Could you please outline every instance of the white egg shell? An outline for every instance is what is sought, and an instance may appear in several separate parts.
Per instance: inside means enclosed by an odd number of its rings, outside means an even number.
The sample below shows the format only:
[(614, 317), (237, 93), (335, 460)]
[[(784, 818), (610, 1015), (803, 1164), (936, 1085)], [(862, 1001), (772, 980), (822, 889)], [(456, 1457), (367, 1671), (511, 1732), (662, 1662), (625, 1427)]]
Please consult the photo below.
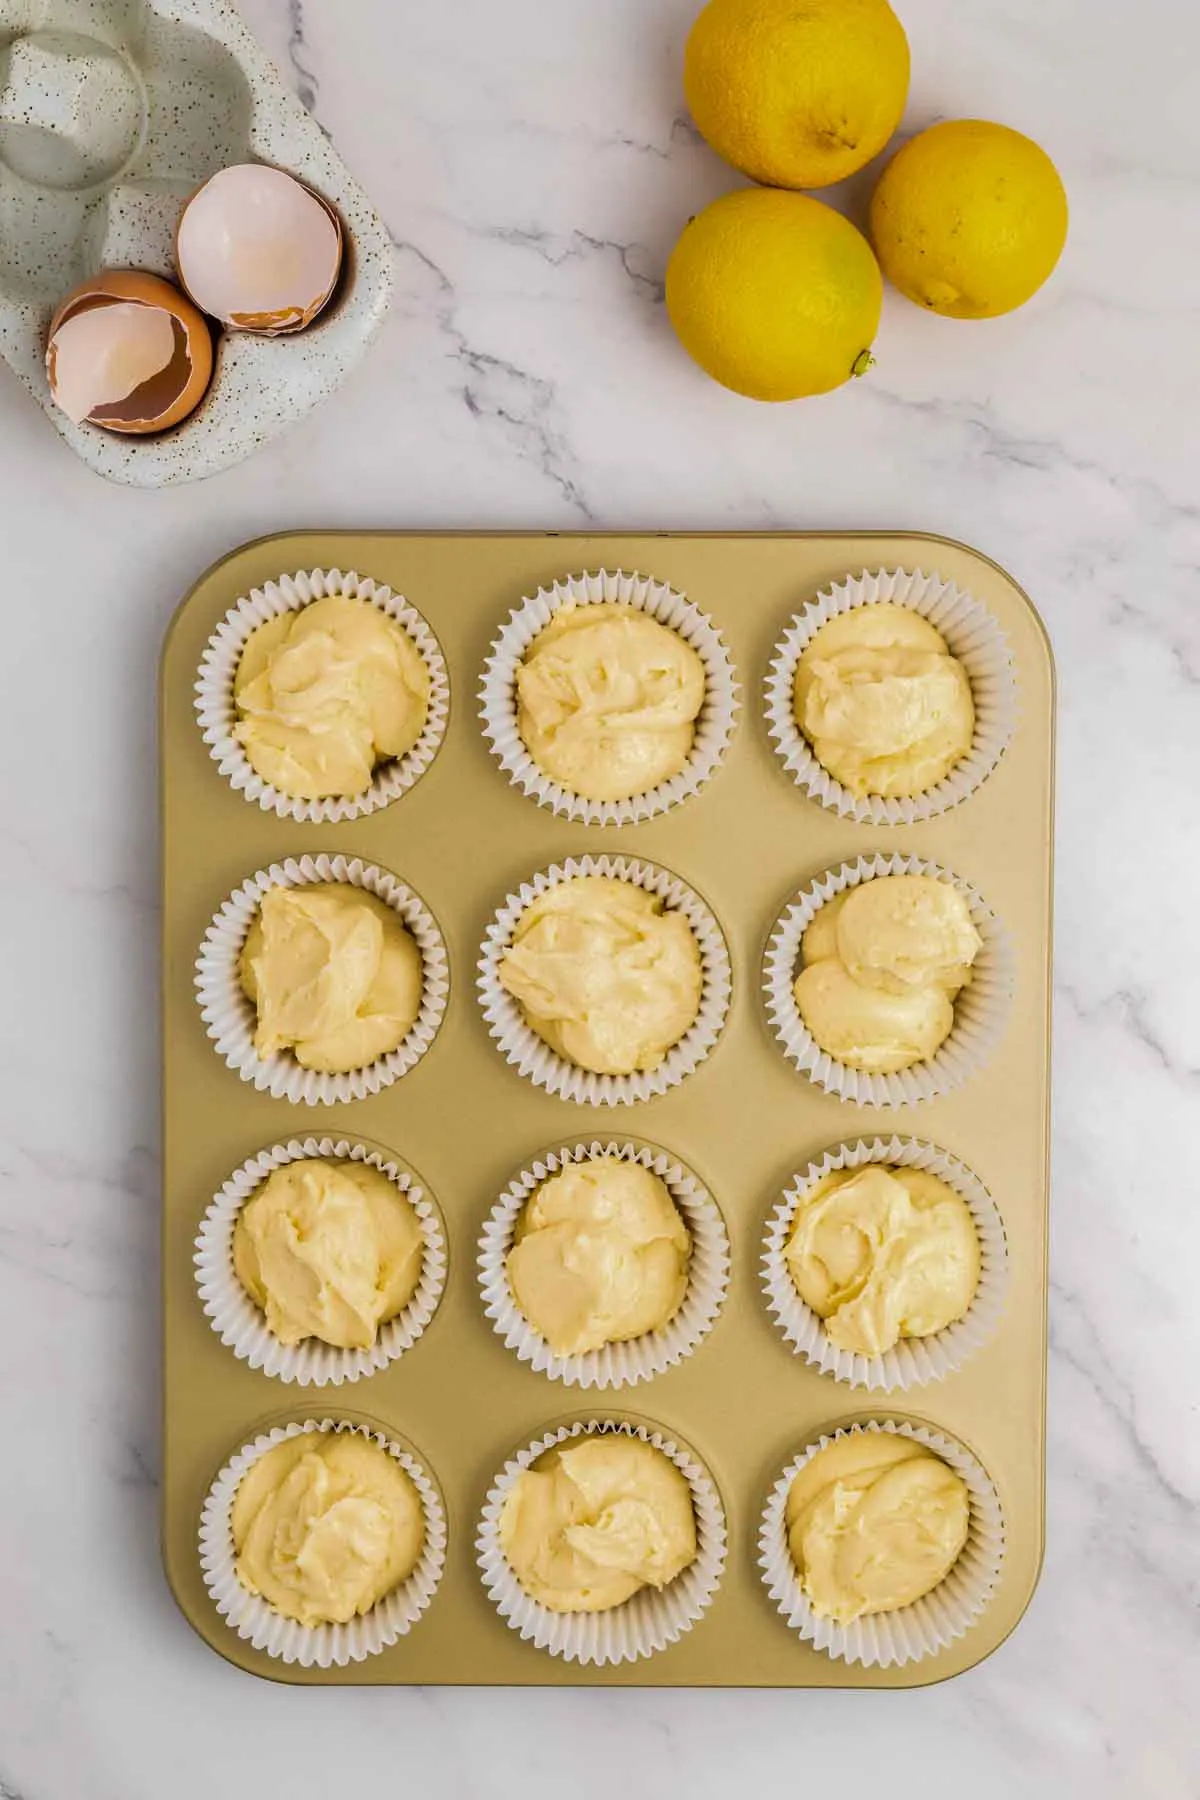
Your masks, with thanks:
[(303, 330), (325, 306), (337, 283), (343, 256), (342, 230), (336, 214), (321, 197), (285, 171), (261, 164), (237, 164), (219, 171), (187, 201), (177, 231), (176, 256), (182, 284), (197, 306), (232, 329), (275, 335)]

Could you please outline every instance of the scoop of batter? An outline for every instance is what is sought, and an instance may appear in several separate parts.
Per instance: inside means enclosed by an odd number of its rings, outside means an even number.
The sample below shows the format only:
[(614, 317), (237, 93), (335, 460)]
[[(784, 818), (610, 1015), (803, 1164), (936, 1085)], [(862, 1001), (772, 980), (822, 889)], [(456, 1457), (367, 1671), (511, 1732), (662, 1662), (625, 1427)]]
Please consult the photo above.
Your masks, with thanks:
[(803, 965), (793, 987), (801, 1018), (819, 1046), (846, 1066), (872, 1073), (894, 1073), (933, 1056), (954, 1025), (954, 997), (970, 979), (971, 966), (982, 945), (964, 896), (948, 882), (920, 875), (894, 875), (868, 880), (835, 896), (818, 910), (805, 932), (801, 948)]
[(575, 1355), (639, 1336), (665, 1325), (679, 1308), (687, 1288), (690, 1236), (665, 1184), (648, 1168), (613, 1155), (569, 1164), (535, 1191), (524, 1208), (507, 1262), (509, 1280), (519, 1309), (558, 1355)]
[(400, 1046), (421, 1010), (422, 970), (420, 951), (400, 916), (380, 898), (352, 885), (334, 882), (267, 889), (238, 959), (241, 984), (257, 1010), (256, 1054), (264, 1059), (289, 1048), (303, 1067), (330, 1072), (359, 1068)]
[(424, 730), (430, 691), (429, 669), (407, 633), (375, 603), (336, 594), (267, 620), (247, 638), (235, 676), (236, 735), (255, 771), (283, 793), (300, 798), (356, 795), (368, 787), (379, 762), (407, 754)]
[(530, 1028), (560, 1055), (583, 1068), (599, 1073), (625, 1074), (655, 1069), (696, 1020), (701, 1000), (702, 966), (699, 947), (687, 919), (656, 895), (625, 880), (588, 876), (556, 883), (533, 901), (520, 918), (498, 970), (501, 984), (515, 997)]
[(422, 1267), (423, 1240), (415, 1208), (380, 1169), (350, 1159), (301, 1158), (273, 1170), (240, 1210), (233, 1238), (234, 1267), (241, 1284), (266, 1317), (268, 1327), (281, 1342), (291, 1345), (311, 1336), (338, 1348), (369, 1348), (376, 1342), (379, 1326), (400, 1312), (414, 1293)]
[(563, 606), (531, 643), (517, 672), (518, 730), (535, 764), (554, 781), (583, 797), (602, 801), (622, 799), (649, 791), (684, 768), (692, 748), (695, 721), (705, 701), (705, 675), (702, 659), (679, 633), (626, 603)]
[(284, 1440), (261, 1456), (244, 1475), (235, 1496), (231, 1518), (238, 1579), (250, 1592), (261, 1596), (277, 1611), (308, 1626), (345, 1622), (369, 1609), (413, 1572), (425, 1539), (420, 1497), (408, 1473), (383, 1447), (358, 1434), (311, 1431)]
[(978, 1236), (969, 1207), (949, 1185), (925, 1170), (871, 1163), (861, 1168), (831, 1171), (800, 1201), (785, 1254), (787, 1265), (800, 1297), (824, 1320), (827, 1336), (840, 1349), (876, 1357), (892, 1349), (901, 1338), (930, 1336), (966, 1314), (978, 1285), (981, 1258)]
[(974, 706), (970, 682), (963, 664), (951, 654), (941, 632), (915, 612), (892, 604), (871, 604), (832, 617), (814, 635), (797, 662), (794, 692), (794, 716), (820, 764), (854, 795), (910, 796), (935, 787), (970, 750), (974, 733)]
[(815, 1614), (843, 1623), (910, 1605), (936, 1587), (951, 1570), (966, 1542), (970, 1520), (968, 1488), (962, 1478), (931, 1450), (904, 1437), (873, 1430), (833, 1440), (798, 1471), (787, 1498), (786, 1523), (792, 1561)]
[(664, 1587), (695, 1559), (697, 1547), (694, 1511), (688, 1481), (664, 1453), (628, 1433), (607, 1433), (570, 1441), (548, 1451), (518, 1477), (507, 1495), (499, 1523), (500, 1545), (520, 1585), (530, 1597), (554, 1612), (596, 1612), (622, 1604), (646, 1586)]

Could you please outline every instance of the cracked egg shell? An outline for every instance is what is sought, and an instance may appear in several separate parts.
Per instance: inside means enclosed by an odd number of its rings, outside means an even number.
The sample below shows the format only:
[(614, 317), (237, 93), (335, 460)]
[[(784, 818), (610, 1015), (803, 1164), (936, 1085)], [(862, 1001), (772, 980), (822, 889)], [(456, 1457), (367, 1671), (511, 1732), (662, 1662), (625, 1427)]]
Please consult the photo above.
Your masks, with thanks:
[(213, 348), (210, 326), (201, 313), (173, 284), (144, 270), (102, 271), (70, 292), (56, 310), (49, 329), (46, 356), (47, 377), (55, 403), (77, 423), (85, 422), (126, 435), (146, 435), (167, 430), (189, 416), (203, 399), (212, 378)]
[(309, 325), (328, 302), (337, 284), (343, 261), (343, 234), (338, 216), (323, 198), (292, 175), (264, 164), (238, 164), (225, 168), (209, 179), (186, 203), (176, 232), (176, 256), (181, 282), (198, 307), (231, 329), (273, 336), (297, 332)]

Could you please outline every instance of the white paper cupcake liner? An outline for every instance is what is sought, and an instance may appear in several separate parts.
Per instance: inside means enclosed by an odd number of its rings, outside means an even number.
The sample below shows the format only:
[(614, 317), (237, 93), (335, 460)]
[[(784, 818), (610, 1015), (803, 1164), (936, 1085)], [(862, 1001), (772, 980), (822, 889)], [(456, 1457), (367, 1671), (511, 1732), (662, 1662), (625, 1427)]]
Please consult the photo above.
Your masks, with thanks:
[[(902, 1391), (943, 1378), (957, 1369), (992, 1336), (1006, 1300), (1009, 1274), (1006, 1239), (1002, 1219), (988, 1191), (967, 1166), (935, 1145), (893, 1136), (842, 1144), (810, 1164), (790, 1185), (768, 1221), (761, 1274), (770, 1312), (793, 1349), (822, 1372), (852, 1386), (887, 1392)], [(925, 1337), (902, 1338), (892, 1350), (876, 1356), (842, 1350), (831, 1342), (823, 1320), (799, 1297), (785, 1255), (800, 1202), (831, 1172), (877, 1164), (917, 1168), (940, 1178), (962, 1198), (972, 1214), (981, 1249), (981, 1272), (976, 1294), (965, 1316), (939, 1332)]]
[[(275, 1428), (241, 1448), (217, 1476), (203, 1505), (199, 1537), (199, 1557), (207, 1590), (221, 1616), (241, 1638), (287, 1664), (325, 1668), (358, 1662), (389, 1647), (411, 1629), (432, 1602), (444, 1572), (447, 1537), (445, 1511), (434, 1483), (419, 1459), (385, 1434), (365, 1426), (332, 1419), (311, 1419)], [(309, 1627), (278, 1612), (263, 1598), (250, 1593), (238, 1580), (231, 1522), (232, 1507), (241, 1480), (259, 1458), (284, 1440), (311, 1431), (356, 1433), (382, 1446), (404, 1469), (417, 1487), (424, 1518), (424, 1543), (413, 1573), (367, 1612), (347, 1622)]]
[[(440, 930), (425, 903), (394, 875), (357, 858), (321, 855), (289, 858), (253, 875), (225, 901), (206, 932), (196, 964), (195, 985), (204, 1023), (220, 1057), (245, 1080), (276, 1098), (312, 1105), (360, 1099), (386, 1088), (410, 1070), (428, 1050), (444, 1016), (449, 990), (447, 954)], [(374, 894), (396, 910), (415, 939), (422, 959), (422, 997), (417, 1019), (399, 1047), (359, 1069), (337, 1074), (304, 1069), (289, 1050), (262, 1060), (252, 1046), (257, 1023), (256, 1008), (242, 990), (237, 972), (240, 952), (265, 893), (273, 886), (295, 887), (322, 883), (347, 883)]]
[[(558, 817), (589, 825), (633, 824), (660, 815), (697, 792), (708, 781), (722, 760), (734, 727), (738, 705), (738, 689), (728, 650), (711, 619), (670, 586), (634, 573), (600, 571), (564, 578), (522, 602), (499, 632), (485, 664), (479, 698), (485, 738), (512, 783)], [(517, 671), (532, 642), (564, 606), (606, 603), (630, 605), (675, 631), (699, 654), (705, 669), (705, 701), (696, 720), (693, 747), (683, 770), (645, 793), (613, 802), (588, 799), (550, 779), (531, 758), (518, 730)]]
[[(436, 638), (419, 611), (385, 585), (349, 572), (316, 569), (282, 576), (240, 598), (216, 628), (205, 649), (195, 683), (195, 710), (202, 734), (214, 761), (236, 792), (277, 816), (310, 823), (335, 823), (367, 815), (383, 807), (411, 788), (433, 761), (445, 733), (449, 709), (449, 682), (446, 664)], [(430, 677), (427, 717), (418, 740), (404, 756), (380, 764), (369, 787), (358, 795), (305, 799), (284, 794), (255, 771), (234, 734), (238, 719), (233, 690), (237, 667), (251, 633), (272, 618), (334, 594), (375, 604), (406, 632), (423, 659)]]
[[(783, 1617), (800, 1638), (832, 1657), (869, 1667), (901, 1666), (937, 1653), (964, 1635), (987, 1607), (998, 1585), (1005, 1551), (1005, 1524), (995, 1486), (976, 1457), (960, 1442), (924, 1425), (889, 1419), (864, 1422), (819, 1438), (788, 1464), (771, 1491), (760, 1526), (758, 1562), (768, 1591)], [(791, 1484), (800, 1469), (831, 1442), (866, 1432), (883, 1432), (915, 1440), (941, 1457), (966, 1483), (969, 1494), (969, 1528), (966, 1544), (949, 1573), (931, 1592), (907, 1607), (858, 1619), (846, 1625), (816, 1615), (802, 1589), (787, 1542), (786, 1506)]]
[[(1005, 1030), (1014, 988), (1014, 961), (1007, 933), (977, 891), (946, 868), (916, 857), (878, 854), (843, 864), (815, 879), (787, 907), (772, 930), (764, 961), (763, 981), (769, 1016), (786, 1056), (817, 1085), (840, 1100), (859, 1105), (895, 1107), (931, 1100), (961, 1087), (984, 1065)], [(820, 1048), (803, 1021), (793, 992), (804, 931), (821, 906), (844, 890), (876, 877), (921, 874), (947, 881), (963, 895), (983, 943), (973, 965), (971, 980), (954, 1000), (954, 1027), (933, 1057), (895, 1073), (877, 1074), (851, 1069)]]
[[(878, 825), (907, 824), (939, 816), (975, 792), (1000, 761), (1015, 729), (1018, 705), (1014, 658), (1007, 637), (985, 604), (938, 575), (897, 569), (862, 573), (826, 588), (795, 617), (776, 648), (765, 685), (765, 705), (770, 734), (780, 757), (798, 785), (813, 800), (844, 818)], [(821, 626), (834, 617), (865, 605), (881, 603), (900, 605), (920, 614), (942, 634), (951, 653), (962, 663), (970, 680), (975, 710), (975, 731), (969, 753), (932, 789), (912, 797), (855, 796), (819, 764), (794, 715), (794, 680), (798, 660)]]
[[(368, 1376), (395, 1361), (418, 1340), (436, 1311), (444, 1288), (447, 1269), (446, 1241), (438, 1212), (420, 1185), (405, 1169), (364, 1145), (344, 1139), (310, 1137), (277, 1144), (250, 1158), (225, 1182), (208, 1207), (195, 1242), (194, 1262), (198, 1291), (204, 1311), (220, 1338), (241, 1359), (270, 1377), (304, 1386), (338, 1385)], [(413, 1295), (397, 1315), (379, 1327), (376, 1343), (370, 1348), (339, 1348), (310, 1337), (295, 1345), (284, 1345), (269, 1329), (265, 1317), (246, 1292), (236, 1274), (233, 1257), (234, 1234), (241, 1209), (273, 1171), (294, 1161), (313, 1159), (358, 1161), (381, 1171), (398, 1189), (415, 1210), (423, 1241), (421, 1272)]]
[[(488, 927), (478, 965), (477, 990), (488, 1030), (509, 1063), (536, 1085), (564, 1099), (590, 1105), (633, 1104), (668, 1092), (696, 1069), (715, 1045), (725, 1022), (731, 996), (731, 973), (727, 947), (716, 917), (696, 892), (670, 871), (649, 862), (624, 857), (588, 856), (568, 859), (538, 873), (509, 896)], [(598, 1074), (584, 1069), (553, 1051), (528, 1025), (518, 1004), (500, 982), (498, 969), (522, 914), (537, 897), (560, 882), (587, 875), (626, 880), (662, 898), (666, 906), (682, 912), (695, 935), (702, 963), (702, 991), (698, 1017), (655, 1070), (626, 1075)]]
[[(539, 1158), (507, 1187), (488, 1219), (479, 1243), (478, 1269), (484, 1310), (508, 1348), (535, 1370), (572, 1387), (606, 1389), (625, 1387), (650, 1379), (682, 1360), (703, 1340), (718, 1316), (729, 1282), (729, 1247), (725, 1225), (715, 1202), (696, 1176), (661, 1150), (633, 1143), (596, 1140), (562, 1147)], [(664, 1326), (634, 1339), (608, 1344), (595, 1351), (559, 1356), (518, 1308), (508, 1279), (507, 1258), (522, 1211), (537, 1189), (566, 1166), (612, 1156), (646, 1167), (663, 1181), (692, 1236), (687, 1289), (679, 1310)]]
[[(521, 1638), (567, 1661), (600, 1666), (644, 1659), (674, 1643), (701, 1618), (717, 1590), (726, 1561), (727, 1539), (723, 1507), (711, 1477), (697, 1458), (654, 1427), (591, 1419), (552, 1430), (508, 1461), (488, 1492), (476, 1541), (477, 1558), (486, 1590), (501, 1616)], [(696, 1524), (697, 1554), (693, 1562), (662, 1590), (646, 1587), (620, 1606), (596, 1613), (556, 1613), (530, 1598), (519, 1584), (500, 1547), (499, 1523), (504, 1501), (517, 1478), (547, 1450), (570, 1439), (600, 1433), (621, 1433), (637, 1437), (667, 1455), (690, 1483)]]

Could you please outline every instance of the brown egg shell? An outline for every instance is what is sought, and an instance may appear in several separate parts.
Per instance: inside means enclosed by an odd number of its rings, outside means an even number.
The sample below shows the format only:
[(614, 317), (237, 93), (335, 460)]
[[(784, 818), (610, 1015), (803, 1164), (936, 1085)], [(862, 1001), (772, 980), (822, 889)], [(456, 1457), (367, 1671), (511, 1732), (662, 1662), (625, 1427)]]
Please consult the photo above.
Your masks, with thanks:
[[(293, 335), (308, 328), (327, 306), (341, 283), (346, 261), (346, 245), (345, 232), (339, 213), (327, 199), (292, 171), (276, 164), (262, 164), (285, 174), (317, 202), (332, 222), (336, 236), (337, 254), (333, 278), (326, 292), (295, 317), (283, 320), (278, 314), (243, 314), (216, 321), (227, 331), (270, 337)], [(209, 184), (210, 177), (189, 195), (181, 208), (174, 236), (175, 265), (181, 289), (195, 301), (188, 287), (179, 256), (179, 237), (184, 217), (190, 205)]]
[[(168, 430), (194, 412), (211, 384), (214, 357), (212, 333), (207, 319), (174, 284), (163, 278), (141, 270), (108, 270), (80, 284), (65, 297), (53, 315), (47, 336), (47, 375), (53, 392), (53, 337), (62, 324), (77, 313), (110, 303), (134, 301), (168, 312), (184, 337), (181, 344), (177, 339), (176, 354), (167, 368), (122, 401), (97, 409), (86, 422), (125, 435), (147, 435)], [(144, 397), (134, 416), (130, 406), (139, 393)]]

